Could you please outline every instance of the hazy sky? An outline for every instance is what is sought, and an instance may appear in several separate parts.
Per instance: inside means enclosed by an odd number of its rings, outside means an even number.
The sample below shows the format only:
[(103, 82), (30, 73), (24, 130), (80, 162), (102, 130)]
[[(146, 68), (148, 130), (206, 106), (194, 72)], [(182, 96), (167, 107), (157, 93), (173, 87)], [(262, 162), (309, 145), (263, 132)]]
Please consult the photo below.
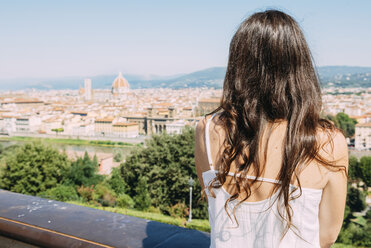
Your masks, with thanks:
[(214, 66), (226, 66), (229, 43), (240, 22), (252, 13), (270, 8), (277, 8), (291, 14), (303, 28), (317, 65), (338, 65), (371, 66), (371, 1), (365, 0), (354, 1), (336, 0), (278, 1), (250, 0), (238, 1), (200, 0), (196, 1), (190, 0), (179, 1), (171, 0), (134, 1), (92, 0), (85, 1), (77, 0), (50, 1), (28, 0), (0, 0), (0, 79), (10, 78), (78, 76), (91, 76), (119, 72), (145, 75), (149, 74), (166, 75), (190, 72)]

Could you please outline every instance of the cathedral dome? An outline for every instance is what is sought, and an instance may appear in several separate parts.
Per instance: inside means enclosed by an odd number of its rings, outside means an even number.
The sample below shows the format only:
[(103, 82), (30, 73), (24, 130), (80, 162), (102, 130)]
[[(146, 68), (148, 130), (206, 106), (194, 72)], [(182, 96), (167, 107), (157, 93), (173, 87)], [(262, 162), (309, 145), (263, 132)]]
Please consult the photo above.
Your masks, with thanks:
[(121, 71), (118, 76), (118, 78), (117, 76), (113, 82), (112, 87), (112, 91), (118, 92), (125, 91), (129, 90), (130, 87), (128, 81), (123, 77)]

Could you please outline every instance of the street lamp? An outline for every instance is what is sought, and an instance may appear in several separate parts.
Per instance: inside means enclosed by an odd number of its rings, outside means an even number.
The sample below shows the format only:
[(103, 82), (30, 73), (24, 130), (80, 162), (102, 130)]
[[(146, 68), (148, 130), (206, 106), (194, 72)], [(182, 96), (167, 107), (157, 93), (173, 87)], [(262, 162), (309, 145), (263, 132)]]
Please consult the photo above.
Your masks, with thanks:
[(188, 183), (190, 187), (190, 205), (189, 209), (190, 209), (189, 213), (189, 217), (188, 222), (191, 222), (192, 220), (192, 187), (194, 183), (194, 181), (191, 176), (190, 179), (189, 178)]

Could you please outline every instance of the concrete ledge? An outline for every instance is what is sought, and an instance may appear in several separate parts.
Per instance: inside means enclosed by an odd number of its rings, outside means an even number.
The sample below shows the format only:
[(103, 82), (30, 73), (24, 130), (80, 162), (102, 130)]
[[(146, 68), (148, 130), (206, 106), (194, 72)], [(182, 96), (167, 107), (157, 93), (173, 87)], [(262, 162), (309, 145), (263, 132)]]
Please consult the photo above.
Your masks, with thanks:
[(153, 247), (159, 248), (172, 247), (182, 248), (189, 247), (205, 248), (210, 246), (209, 234), (202, 232), (138, 218), (104, 211), (26, 195), (18, 194), (3, 190), (0, 190), (0, 235), (34, 245), (45, 247), (140, 247), (148, 248)]
[(0, 235), (0, 243), (2, 248), (39, 248), (36, 246), (32, 245), (19, 241), (9, 238), (5, 237)]

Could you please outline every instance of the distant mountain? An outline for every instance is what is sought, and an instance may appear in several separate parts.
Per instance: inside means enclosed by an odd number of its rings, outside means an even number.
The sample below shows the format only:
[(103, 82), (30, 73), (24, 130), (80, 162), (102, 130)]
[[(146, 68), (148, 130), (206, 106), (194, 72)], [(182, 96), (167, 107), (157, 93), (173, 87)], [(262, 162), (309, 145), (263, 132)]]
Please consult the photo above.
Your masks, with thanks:
[[(160, 88), (160, 87), (177, 89), (191, 87), (205, 87), (222, 88), (224, 78), (226, 71), (226, 67), (214, 67), (187, 74), (181, 75), (165, 76), (124, 74), (124, 77), (129, 81), (130, 87), (134, 89), (141, 88)], [(371, 87), (371, 67), (330, 66), (326, 66), (317, 68), (321, 83), (323, 87)], [(0, 80), (0, 90), (14, 90), (29, 89), (33, 88), (38, 89), (77, 89), (83, 87), (84, 77), (67, 77), (63, 78), (37, 79), (22, 79)], [(117, 75), (101, 75), (91, 77), (93, 89), (107, 89), (111, 88), (112, 83)]]
[[(84, 79), (89, 77), (92, 81), (92, 87), (96, 89), (107, 89), (111, 88), (113, 82), (117, 75), (100, 75), (96, 76), (88, 77), (79, 76), (73, 77), (51, 78), (36, 78), (4, 79), (0, 79), (0, 90), (16, 90), (29, 89), (48, 90), (53, 89), (57, 90), (66, 89), (78, 89), (84, 86)], [(148, 88), (148, 84), (151, 84), (152, 81), (170, 80), (184, 75), (184, 74), (169, 76), (145, 75), (124, 74), (124, 76), (129, 82), (132, 88)]]
[(336, 76), (343, 75), (354, 74), (371, 73), (371, 67), (366, 67), (346, 66), (323, 66), (317, 68), (319, 74), (321, 78), (332, 78)]
[(319, 66), (318, 71), (321, 83), (323, 87), (334, 87), (349, 88), (354, 87), (366, 88), (371, 87), (371, 67), (362, 67), (340, 66), (325, 66), (320, 68)]
[(166, 80), (160, 80), (138, 81), (133, 82), (140, 84), (144, 88), (148, 88), (167, 87), (176, 89), (180, 88), (193, 87), (208, 87), (221, 88), (223, 83), (224, 78), (226, 71), (226, 67), (214, 67), (203, 70), (194, 72), (170, 79)]

